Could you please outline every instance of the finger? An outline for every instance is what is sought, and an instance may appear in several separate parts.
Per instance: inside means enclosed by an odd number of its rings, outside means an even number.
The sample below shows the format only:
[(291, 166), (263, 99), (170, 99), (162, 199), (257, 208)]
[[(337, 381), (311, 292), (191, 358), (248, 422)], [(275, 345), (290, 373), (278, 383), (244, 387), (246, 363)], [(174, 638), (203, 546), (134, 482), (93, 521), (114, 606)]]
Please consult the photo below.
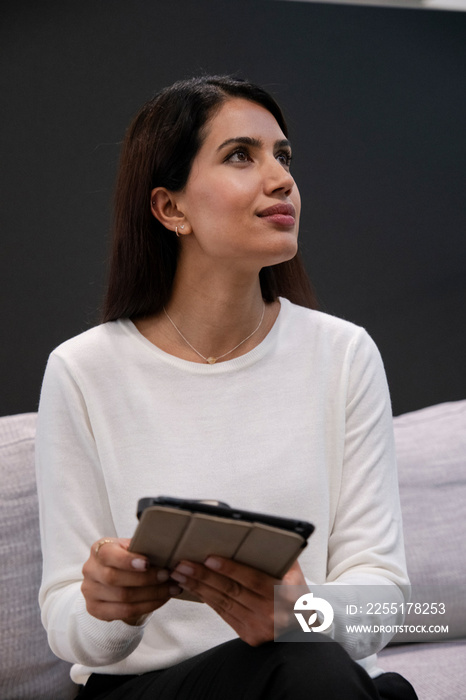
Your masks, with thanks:
[(297, 559), (291, 566), (285, 575), (284, 575), (281, 583), (285, 585), (293, 585), (306, 586), (306, 581), (303, 572)]
[(167, 602), (168, 598), (160, 601), (149, 601), (138, 603), (125, 603), (127, 604), (113, 602), (94, 600), (95, 599), (86, 600), (86, 607), (89, 614), (98, 619), (106, 621), (122, 620), (130, 624), (139, 624), (142, 617), (151, 613)]
[(101, 583), (109, 587), (130, 587), (155, 586), (169, 581), (169, 571), (152, 567), (146, 571), (128, 571), (105, 565), (94, 557), (92, 557), (85, 562), (82, 571), (84, 580), (89, 580)]
[(127, 551), (130, 539), (104, 538), (95, 543), (92, 547), (90, 556), (83, 566), (83, 578), (97, 581), (108, 586), (136, 587), (156, 585), (166, 582), (169, 578), (169, 571), (155, 567), (146, 568), (149, 561), (139, 555)]
[(142, 555), (136, 554), (127, 550), (129, 543), (126, 538), (116, 539), (118, 538), (103, 538), (92, 545), (92, 552), (96, 561), (106, 566), (129, 571), (145, 571), (149, 568), (150, 564), (148, 559)]
[(251, 593), (243, 589), (239, 583), (225, 578), (206, 569), (200, 564), (194, 565), (187, 562), (181, 562), (171, 574), (172, 579), (177, 582), (180, 587), (193, 593), (212, 608), (225, 619), (240, 621), (254, 608), (254, 600), (248, 600), (246, 605), (244, 604)]
[(169, 571), (153, 567), (146, 571), (127, 571), (108, 566), (99, 565), (90, 576), (95, 580), (110, 587), (134, 587), (155, 586), (166, 583), (170, 579)]
[(171, 574), (172, 578), (182, 587), (196, 594), (205, 602), (218, 611), (221, 607), (222, 611), (232, 611), (235, 602), (242, 606), (243, 611), (238, 611), (237, 615), (243, 615), (245, 609), (253, 610), (257, 612), (260, 608), (264, 599), (260, 594), (245, 587), (236, 580), (210, 570), (203, 565), (182, 560)]
[[(166, 583), (154, 586), (126, 587), (110, 587), (98, 582), (93, 582), (92, 587), (92, 593), (94, 598), (102, 602), (109, 602), (128, 604), (151, 602), (158, 602), (179, 594), (182, 588), (172, 582), (168, 581)], [(86, 588), (84, 582), (82, 587)]]
[(267, 597), (273, 596), (274, 585), (279, 585), (281, 581), (255, 568), (236, 562), (232, 560), (216, 556), (210, 556), (204, 561), (204, 566), (213, 572), (218, 573), (238, 583), (245, 589), (253, 591), (259, 595), (263, 595)]
[(181, 588), (169, 580), (164, 584), (153, 586), (142, 586), (138, 588), (112, 587), (86, 577), (82, 583), (81, 588), (88, 612), (96, 618), (108, 621), (118, 619), (123, 620), (131, 624), (140, 624), (140, 618), (164, 605), (169, 599), (181, 593)]
[(305, 578), (297, 559), (291, 566), (282, 579), (275, 578), (255, 568), (224, 558), (217, 556), (210, 556), (205, 560), (204, 565), (211, 570), (220, 572), (224, 575), (237, 581), (246, 588), (253, 590), (260, 594), (268, 595), (274, 591), (273, 587), (277, 585), (306, 585)]
[(192, 592), (224, 619), (235, 631), (241, 639), (253, 646), (269, 641), (274, 638), (274, 606), (273, 599), (268, 599), (242, 586), (239, 582), (211, 571), (201, 564), (194, 564), (190, 562), (181, 562), (172, 573), (172, 578), (178, 581), (181, 587)]

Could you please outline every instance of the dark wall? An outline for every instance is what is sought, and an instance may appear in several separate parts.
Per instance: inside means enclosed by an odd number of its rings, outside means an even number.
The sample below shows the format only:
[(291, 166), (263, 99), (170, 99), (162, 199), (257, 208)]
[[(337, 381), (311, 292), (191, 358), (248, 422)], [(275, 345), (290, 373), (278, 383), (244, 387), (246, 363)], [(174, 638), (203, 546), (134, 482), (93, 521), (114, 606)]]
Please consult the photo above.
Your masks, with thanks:
[(377, 342), (385, 360), (395, 413), (466, 397), (466, 245), (465, 234), (466, 14), (270, 1), (175, 0), (171, 2), (112, 0), (61, 2), (16, 0), (0, 9), (0, 35), (2, 112), (0, 309), (2, 322), (0, 415), (36, 410), (46, 357), (56, 344), (96, 323), (105, 277), (112, 192), (120, 141), (131, 115), (160, 87), (200, 71), (238, 73), (263, 84), (275, 93), (288, 115), (295, 154), (294, 171), (303, 199), (301, 245), (323, 309), (365, 326)]

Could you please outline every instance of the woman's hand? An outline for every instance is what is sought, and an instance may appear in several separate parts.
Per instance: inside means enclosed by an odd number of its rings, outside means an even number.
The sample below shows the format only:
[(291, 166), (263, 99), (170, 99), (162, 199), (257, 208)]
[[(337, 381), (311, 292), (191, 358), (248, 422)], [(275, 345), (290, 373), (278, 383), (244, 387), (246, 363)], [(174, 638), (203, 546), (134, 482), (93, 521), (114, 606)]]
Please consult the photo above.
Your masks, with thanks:
[[(252, 646), (257, 646), (274, 638), (274, 585), (291, 585), (306, 586), (305, 578), (298, 563), (294, 563), (281, 581), (251, 567), (224, 558), (211, 556), (202, 565), (186, 561), (180, 562), (171, 574), (172, 578), (178, 582), (181, 587), (193, 593), (217, 612), (236, 632), (241, 639)], [(287, 621), (283, 620), (283, 630), (287, 627)], [(277, 622), (276, 620), (275, 633), (277, 632)]]
[(90, 555), (83, 567), (84, 578), (81, 589), (86, 602), (87, 611), (96, 618), (107, 621), (120, 620), (132, 625), (140, 624), (142, 617), (163, 606), (171, 597), (180, 593), (181, 589), (170, 580), (168, 571), (150, 566), (146, 558), (128, 551), (130, 539), (111, 539), (97, 542), (92, 545)]

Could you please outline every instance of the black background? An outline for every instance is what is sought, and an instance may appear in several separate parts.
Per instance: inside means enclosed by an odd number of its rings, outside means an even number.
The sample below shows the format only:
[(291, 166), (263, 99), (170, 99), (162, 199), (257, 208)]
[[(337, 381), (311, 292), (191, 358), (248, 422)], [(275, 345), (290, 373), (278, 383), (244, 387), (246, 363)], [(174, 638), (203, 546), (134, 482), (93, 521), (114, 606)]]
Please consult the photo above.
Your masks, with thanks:
[(160, 2), (146, 0), (52, 1), (31, 2), (16, 0), (0, 9), (1, 98), (2, 107), (0, 311), (2, 323), (0, 415), (36, 410), (47, 356), (56, 345), (96, 323), (105, 282), (113, 187), (121, 139), (131, 117), (156, 90), (176, 80), (202, 72), (231, 72), (260, 83), (275, 94), (287, 114), (294, 148), (293, 172), (299, 184), (303, 203), (300, 243), (323, 310), (365, 326), (384, 356), (395, 415), (435, 403), (466, 398), (466, 202), (466, 13), (360, 7), (274, 1), (208, 0)]

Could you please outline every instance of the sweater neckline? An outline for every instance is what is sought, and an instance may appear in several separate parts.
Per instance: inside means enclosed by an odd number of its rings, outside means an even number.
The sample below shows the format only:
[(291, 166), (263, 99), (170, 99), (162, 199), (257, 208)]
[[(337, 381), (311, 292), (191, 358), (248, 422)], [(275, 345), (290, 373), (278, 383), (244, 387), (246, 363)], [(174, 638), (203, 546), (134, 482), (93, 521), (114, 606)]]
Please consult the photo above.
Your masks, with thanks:
[(248, 367), (264, 357), (275, 344), (282, 324), (285, 311), (284, 307), (290, 303), (287, 299), (279, 297), (280, 305), (279, 312), (271, 329), (262, 341), (254, 348), (248, 352), (236, 358), (213, 364), (212, 365), (185, 360), (164, 351), (141, 334), (135, 325), (129, 318), (120, 319), (116, 321), (125, 332), (151, 352), (153, 356), (166, 363), (181, 370), (196, 374), (212, 375), (225, 373)]

